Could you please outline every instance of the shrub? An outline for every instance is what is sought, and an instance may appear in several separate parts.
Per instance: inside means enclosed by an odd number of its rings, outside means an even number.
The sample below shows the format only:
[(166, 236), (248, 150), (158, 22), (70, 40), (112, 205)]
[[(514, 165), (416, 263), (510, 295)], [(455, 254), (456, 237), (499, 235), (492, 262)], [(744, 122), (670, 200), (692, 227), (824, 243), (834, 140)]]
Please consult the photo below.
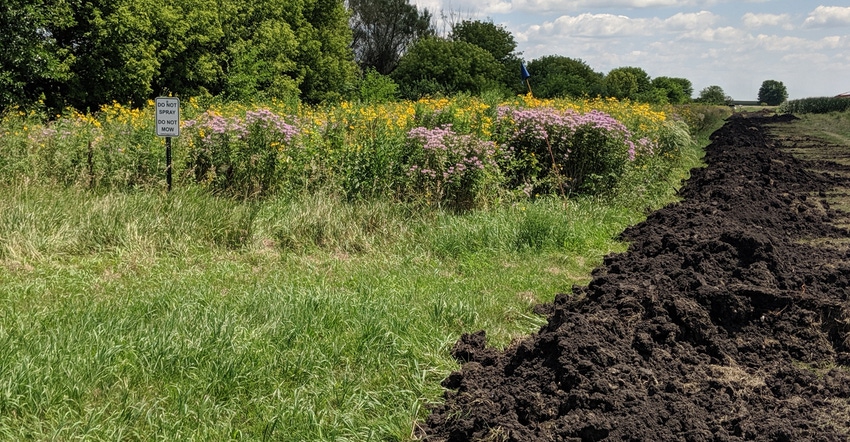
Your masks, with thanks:
[(725, 119), (732, 115), (732, 110), (727, 106), (721, 106), (701, 104), (688, 104), (690, 105), (678, 106), (675, 109), (675, 113), (687, 126), (692, 137), (708, 137), (709, 133), (719, 127)]
[(409, 188), (412, 194), (424, 199), (427, 203), (434, 202), (455, 210), (465, 210), (475, 207), (484, 191), (498, 187), (500, 175), (497, 163), (494, 158), (496, 154), (495, 144), (490, 141), (484, 141), (472, 135), (465, 135), (454, 132), (450, 124), (437, 128), (415, 127), (408, 132), (409, 142), (420, 148), (414, 151), (408, 173), (410, 180)]
[(237, 116), (226, 118), (212, 112), (206, 112), (194, 120), (187, 121), (184, 126), (184, 130), (192, 130), (192, 140), (188, 154), (188, 169), (197, 181), (217, 191), (236, 196), (247, 198), (269, 194), (280, 180), (286, 162), (285, 154), (297, 132), (296, 128), (286, 122), (279, 116), (266, 109), (247, 112), (244, 118)]
[(359, 92), (359, 97), (361, 101), (368, 103), (384, 103), (395, 99), (398, 93), (398, 85), (389, 77), (381, 74), (373, 69), (368, 69), (360, 83)]
[(635, 159), (639, 146), (649, 146), (647, 139), (636, 143), (632, 139), (632, 132), (621, 123), (604, 112), (592, 111), (582, 114), (570, 109), (562, 110), (551, 108), (521, 109), (500, 107), (497, 123), (496, 136), (503, 150), (503, 169), (511, 187), (522, 190), (529, 195), (536, 193), (603, 193), (615, 186), (628, 162)]
[[(541, 194), (600, 194), (623, 184), (624, 176), (647, 180), (633, 169), (652, 170), (676, 159), (680, 125), (670, 125), (665, 111), (647, 104), (613, 99), (543, 100), (518, 95), (499, 105), (503, 97), (494, 92), (480, 98), (466, 94), (448, 98), (429, 98), (416, 101), (344, 102), (337, 106), (307, 106), (271, 100), (270, 109), (236, 103), (183, 101), (187, 121), (174, 147), (176, 179), (196, 182), (217, 193), (242, 199), (284, 193), (287, 197), (324, 191), (344, 199), (409, 198), (462, 210), (511, 193), (520, 198)], [(153, 135), (152, 101), (146, 108), (132, 109), (114, 103), (91, 115), (70, 111), (45, 124), (46, 116), (17, 111), (4, 114), (0, 142), (0, 172), (7, 183), (21, 180), (117, 190), (162, 185), (165, 169), (162, 139)], [(685, 118), (686, 108), (676, 108), (685, 121), (708, 121), (707, 112)], [(432, 149), (432, 137), (437, 137), (442, 149)]]

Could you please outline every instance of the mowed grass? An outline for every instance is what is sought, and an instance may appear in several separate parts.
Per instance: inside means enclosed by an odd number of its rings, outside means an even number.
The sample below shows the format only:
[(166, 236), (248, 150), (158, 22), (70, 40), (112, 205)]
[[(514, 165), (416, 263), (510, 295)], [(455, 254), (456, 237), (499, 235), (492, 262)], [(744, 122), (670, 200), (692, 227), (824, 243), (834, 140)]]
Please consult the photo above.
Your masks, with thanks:
[(536, 330), (545, 320), (532, 313), (532, 307), (589, 280), (590, 271), (606, 254), (626, 250), (615, 238), (622, 229), (645, 218), (646, 210), (674, 200), (675, 185), (699, 160), (699, 149), (693, 148), (686, 165), (655, 191), (636, 190), (617, 199), (540, 199), (532, 202), (500, 205), (462, 215), (389, 202), (348, 203), (326, 194), (248, 203), (219, 198), (193, 188), (179, 188), (170, 194), (153, 192), (99, 193), (22, 184), (0, 187), (0, 440), (411, 440), (415, 424), (442, 395), (440, 381), (457, 367), (448, 352), (461, 333), (485, 329), (492, 344), (501, 347)]

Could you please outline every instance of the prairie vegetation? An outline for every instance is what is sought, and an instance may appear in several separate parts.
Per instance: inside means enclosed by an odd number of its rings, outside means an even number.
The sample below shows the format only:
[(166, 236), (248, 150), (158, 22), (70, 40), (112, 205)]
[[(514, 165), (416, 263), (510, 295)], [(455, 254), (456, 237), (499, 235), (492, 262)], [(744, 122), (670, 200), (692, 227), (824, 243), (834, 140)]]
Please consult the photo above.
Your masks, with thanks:
[[(111, 104), (94, 113), (66, 112), (57, 116), (11, 108), (0, 123), (0, 436), (5, 439), (256, 440), (410, 440), (412, 424), (441, 393), (440, 381), (455, 367), (448, 350), (461, 333), (487, 328), (491, 341), (501, 347), (543, 323), (531, 307), (584, 281), (606, 253), (624, 249), (616, 234), (675, 197), (675, 188), (700, 159), (699, 143), (722, 119), (707, 107), (664, 108), (614, 100), (544, 101), (523, 97), (505, 102), (467, 97), (449, 99), (310, 107), (272, 101), (259, 106), (184, 100), (184, 131), (175, 142), (175, 191), (165, 193), (163, 141), (153, 136), (152, 109)], [(548, 154), (579, 152), (584, 146), (580, 139), (608, 149), (581, 186), (571, 186), (570, 158), (549, 160)], [(522, 126), (521, 112), (537, 112), (543, 125)], [(511, 145), (511, 158), (499, 157)]]

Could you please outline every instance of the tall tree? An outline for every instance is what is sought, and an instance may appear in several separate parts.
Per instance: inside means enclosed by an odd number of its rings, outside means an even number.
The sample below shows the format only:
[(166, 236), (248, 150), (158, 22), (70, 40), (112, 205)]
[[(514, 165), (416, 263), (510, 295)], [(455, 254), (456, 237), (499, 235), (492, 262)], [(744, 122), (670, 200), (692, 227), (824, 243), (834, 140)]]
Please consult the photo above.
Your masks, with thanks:
[(97, 109), (100, 105), (112, 101), (141, 103), (152, 95), (152, 82), (161, 66), (157, 51), (157, 42), (152, 38), (155, 31), (153, 24), (158, 5), (152, 0), (141, 1), (121, 0), (92, 0), (73, 4), (74, 25), (65, 29), (54, 31), (58, 43), (75, 56), (71, 77), (63, 86), (63, 93), (69, 105), (83, 109)]
[(691, 81), (687, 78), (675, 77), (662, 77), (665, 78), (669, 78), (669, 80), (679, 84), (681, 87), (683, 92), (689, 101), (691, 100), (694, 92), (693, 85)]
[(614, 97), (620, 99), (634, 99), (638, 93), (638, 83), (637, 79), (633, 73), (618, 69), (616, 69), (609, 72), (604, 79), (604, 85), (607, 96)]
[(476, 94), (495, 88), (500, 84), (499, 65), (490, 53), (476, 45), (461, 41), (452, 41), (435, 37), (420, 39), (401, 59), (398, 67), (392, 74), (393, 79), (399, 84), (402, 95), (413, 100), (425, 95), (443, 94), (445, 95), (466, 92)]
[(533, 76), (534, 95), (543, 98), (549, 98), (569, 96), (578, 97), (585, 95), (594, 96), (602, 95), (604, 74), (595, 71), (582, 60), (561, 56), (552, 55), (529, 61), (528, 68)]
[(693, 89), (691, 82), (684, 78), (662, 77), (657, 77), (652, 80), (652, 87), (658, 91), (665, 98), (667, 103), (674, 104), (684, 104), (690, 102)]
[(731, 97), (725, 94), (724, 90), (719, 85), (711, 85), (701, 90), (699, 97), (695, 100), (701, 103), (717, 105), (730, 105), (733, 101)]
[(649, 75), (643, 69), (636, 67), (620, 67), (611, 70), (604, 79), (604, 83), (607, 95), (613, 97), (621, 99), (639, 100), (643, 98), (646, 102), (651, 100), (645, 100), (647, 96), (653, 92)]
[[(350, 45), (352, 33), (348, 25), (349, 16), (342, 0), (305, 0), (302, 14), (297, 53), (295, 60), (301, 68), (302, 77), (299, 86), (302, 98), (312, 102), (339, 99), (341, 92), (353, 90), (356, 80), (357, 71)], [(284, 7), (292, 2), (292, 0), (276, 0)]]
[(512, 34), (501, 26), (497, 25), (490, 21), (464, 20), (452, 28), (450, 39), (457, 41), (464, 41), (483, 48), (493, 56), (495, 60), (502, 62), (507, 60), (516, 58), (515, 50), (516, 46), (516, 42)]
[(406, 0), (347, 0), (350, 11), (350, 25), (353, 33), (351, 47), (357, 62), (364, 71), (371, 68), (381, 74), (387, 75), (395, 69), (401, 56), (406, 53), (409, 47), (419, 39), (435, 34), (431, 22), (431, 13), (426, 9), (420, 10)]
[(353, 88), (356, 70), (350, 46), (351, 32), (343, 0), (257, 0), (250, 2), (231, 0), (10, 0), (10, 8), (0, 8), (0, 42), (7, 53), (0, 61), (0, 103), (12, 101), (32, 101), (40, 94), (51, 95), (54, 108), (69, 105), (82, 109), (94, 109), (111, 101), (141, 103), (156, 94), (171, 92), (182, 95), (193, 95), (205, 92), (241, 98), (257, 96), (295, 96), (313, 102), (339, 97), (343, 91)]
[(788, 99), (788, 95), (787, 90), (785, 86), (782, 82), (774, 80), (765, 80), (762, 84), (758, 92), (758, 100), (760, 103), (764, 103), (771, 106), (776, 106), (781, 104)]
[(58, 99), (57, 92), (58, 87), (71, 76), (70, 68), (74, 60), (73, 54), (58, 44), (53, 31), (64, 29), (73, 25), (74, 21), (71, 5), (66, 0), (7, 0), (5, 6), (0, 8), (0, 52), (0, 110), (9, 105), (16, 103), (32, 103), (44, 96), (48, 103), (54, 107), (61, 107), (61, 103), (53, 102)]
[(501, 66), (500, 79), (503, 89), (512, 93), (523, 90), (518, 74), (521, 62), (518, 55), (515, 51), (516, 47), (516, 42), (512, 34), (501, 26), (495, 24), (491, 21), (463, 20), (452, 28), (450, 40), (466, 42), (477, 46), (489, 52)]

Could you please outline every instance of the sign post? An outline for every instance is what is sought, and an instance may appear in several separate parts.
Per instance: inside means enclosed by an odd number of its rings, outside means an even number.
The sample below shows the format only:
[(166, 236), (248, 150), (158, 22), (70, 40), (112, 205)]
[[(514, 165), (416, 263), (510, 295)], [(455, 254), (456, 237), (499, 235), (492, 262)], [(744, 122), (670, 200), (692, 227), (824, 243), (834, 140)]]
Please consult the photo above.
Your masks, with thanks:
[(168, 190), (170, 192), (172, 188), (172, 161), (171, 138), (179, 136), (180, 128), (180, 111), (179, 98), (173, 97), (157, 97), (155, 100), (155, 108), (156, 136), (165, 137), (166, 151), (166, 175)]

